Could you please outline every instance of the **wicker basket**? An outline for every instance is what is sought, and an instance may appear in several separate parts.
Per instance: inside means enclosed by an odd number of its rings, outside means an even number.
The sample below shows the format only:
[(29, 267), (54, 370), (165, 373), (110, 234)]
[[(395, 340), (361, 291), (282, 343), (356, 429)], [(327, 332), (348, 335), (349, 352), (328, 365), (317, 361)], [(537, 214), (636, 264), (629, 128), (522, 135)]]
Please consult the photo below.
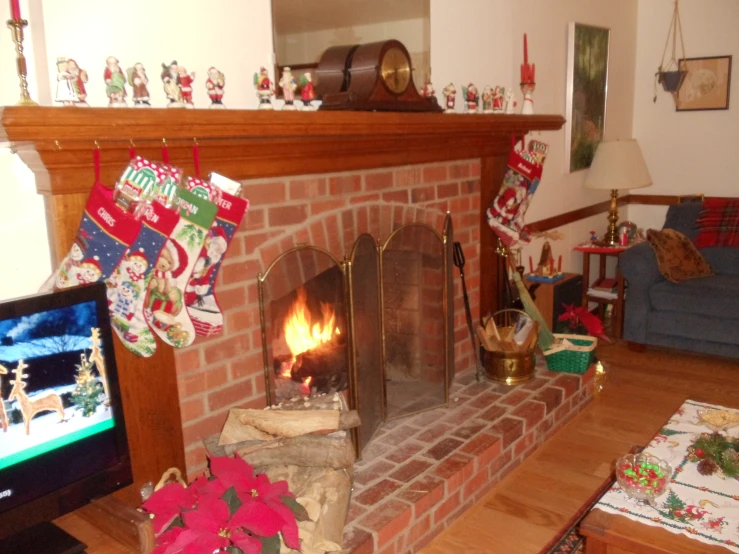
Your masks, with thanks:
[[(559, 340), (557, 345), (544, 352), (549, 371), (564, 372), (578, 374), (584, 374), (592, 363), (594, 355), (594, 350), (597, 344), (597, 338), (592, 336), (585, 335), (563, 334), (554, 333), (554, 337)], [(571, 344), (562, 344), (562, 339), (567, 339)]]

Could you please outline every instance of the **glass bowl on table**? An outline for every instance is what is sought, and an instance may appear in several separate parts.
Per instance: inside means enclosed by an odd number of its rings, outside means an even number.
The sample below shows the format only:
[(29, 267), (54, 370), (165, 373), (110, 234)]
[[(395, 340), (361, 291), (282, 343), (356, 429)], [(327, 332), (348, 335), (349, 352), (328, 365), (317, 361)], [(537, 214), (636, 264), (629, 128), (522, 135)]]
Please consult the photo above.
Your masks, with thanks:
[(739, 425), (739, 412), (733, 410), (723, 409), (699, 409), (697, 412), (701, 424), (715, 432), (724, 431), (735, 426)]
[(655, 499), (665, 493), (673, 474), (673, 470), (668, 462), (650, 454), (644, 452), (635, 454), (627, 454), (619, 458), (616, 463), (616, 476), (619, 484), (629, 497), (654, 505)]

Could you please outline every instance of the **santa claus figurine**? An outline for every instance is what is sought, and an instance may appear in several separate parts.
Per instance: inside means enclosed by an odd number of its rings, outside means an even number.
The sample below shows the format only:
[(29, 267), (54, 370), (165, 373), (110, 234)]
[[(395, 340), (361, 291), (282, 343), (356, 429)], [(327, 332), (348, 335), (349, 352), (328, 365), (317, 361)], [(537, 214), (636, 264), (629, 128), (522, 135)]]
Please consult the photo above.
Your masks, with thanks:
[(132, 99), (135, 107), (150, 107), (150, 97), (148, 89), (148, 79), (144, 67), (142, 63), (136, 63), (134, 66), (127, 69), (128, 83), (133, 89)]
[(192, 85), (195, 78), (195, 72), (188, 74), (186, 68), (183, 66), (178, 66), (178, 82), (181, 93), (181, 99), (186, 108), (194, 108), (192, 93), (193, 92)]
[(311, 104), (316, 98), (316, 94), (314, 86), (312, 82), (312, 76), (310, 72), (305, 72), (300, 78), (299, 85), (300, 83), (300, 93), (304, 111), (315, 111), (316, 107)]
[(208, 95), (211, 101), (210, 108), (221, 109), (225, 108), (222, 102), (222, 99), (224, 95), (225, 77), (223, 73), (213, 66), (208, 69), (208, 78), (205, 83)]
[(104, 80), (106, 84), (106, 94), (109, 99), (109, 107), (124, 107), (128, 105), (125, 100), (126, 94), (125, 88), (126, 78), (117, 58), (111, 56), (106, 59), (106, 68), (104, 72)]

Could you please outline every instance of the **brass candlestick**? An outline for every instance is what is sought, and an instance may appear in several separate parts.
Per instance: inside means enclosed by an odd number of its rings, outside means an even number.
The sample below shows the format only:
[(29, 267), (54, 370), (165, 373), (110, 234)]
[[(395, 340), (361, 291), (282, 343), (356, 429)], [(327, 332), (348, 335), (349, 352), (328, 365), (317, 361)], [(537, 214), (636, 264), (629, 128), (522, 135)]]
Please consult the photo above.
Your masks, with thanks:
[(27, 73), (27, 69), (25, 57), (23, 53), (23, 28), (27, 26), (28, 22), (23, 19), (12, 19), (7, 21), (7, 25), (11, 30), (11, 35), (15, 46), (17, 57), (17, 72), (20, 79), (21, 96), (17, 105), (22, 106), (37, 106), (38, 104), (32, 100), (28, 91)]

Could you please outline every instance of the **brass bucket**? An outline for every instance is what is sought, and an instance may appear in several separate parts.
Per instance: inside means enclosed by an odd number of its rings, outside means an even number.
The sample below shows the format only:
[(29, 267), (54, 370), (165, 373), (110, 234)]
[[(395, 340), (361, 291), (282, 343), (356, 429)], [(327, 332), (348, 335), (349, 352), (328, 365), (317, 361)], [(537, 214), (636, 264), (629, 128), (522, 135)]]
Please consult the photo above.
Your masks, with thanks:
[[(483, 348), (483, 363), (487, 378), (493, 381), (513, 385), (533, 380), (536, 367), (535, 348), (524, 351), (489, 351)], [(492, 316), (495, 320), (501, 334), (505, 333), (515, 322), (515, 318), (521, 316), (530, 317), (526, 313), (519, 310), (508, 309), (497, 312)], [(537, 324), (533, 332), (537, 332), (538, 326)]]

